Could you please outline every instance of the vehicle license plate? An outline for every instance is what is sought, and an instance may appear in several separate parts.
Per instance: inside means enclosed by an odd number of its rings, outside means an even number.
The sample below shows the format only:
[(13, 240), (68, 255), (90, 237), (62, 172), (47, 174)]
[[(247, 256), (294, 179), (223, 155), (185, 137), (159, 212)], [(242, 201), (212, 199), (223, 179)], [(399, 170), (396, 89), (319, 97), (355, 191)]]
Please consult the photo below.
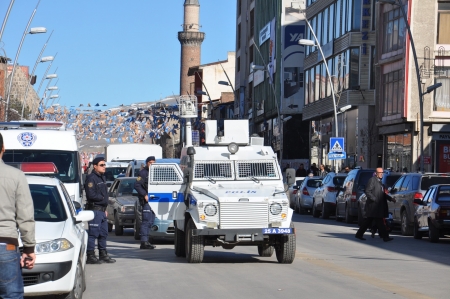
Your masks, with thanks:
[(291, 228), (264, 228), (263, 230), (262, 228), (262, 233), (265, 234), (291, 234), (293, 233), (293, 229)]

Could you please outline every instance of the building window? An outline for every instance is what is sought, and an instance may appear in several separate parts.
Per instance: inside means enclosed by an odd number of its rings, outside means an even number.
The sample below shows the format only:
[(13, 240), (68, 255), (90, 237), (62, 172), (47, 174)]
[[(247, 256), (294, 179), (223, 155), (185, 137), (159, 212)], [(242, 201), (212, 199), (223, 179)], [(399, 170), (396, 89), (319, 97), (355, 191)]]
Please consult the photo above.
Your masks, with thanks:
[(254, 45), (252, 44), (249, 49), (249, 64), (251, 65), (253, 63), (254, 59)]
[(376, 51), (374, 46), (372, 46), (371, 49), (371, 62), (370, 79), (370, 89), (375, 89), (375, 61), (376, 55), (375, 57)]
[(253, 8), (250, 12), (250, 36), (254, 36), (254, 31), (255, 19), (254, 14), (254, 10)]
[(310, 81), (309, 98), (309, 103), (313, 103), (315, 98), (315, 68), (311, 68), (310, 71)]
[(310, 74), (310, 70), (306, 70), (308, 71), (305, 71), (305, 86), (304, 90), (305, 90), (304, 104), (305, 106), (309, 104), (309, 92)]
[(440, 77), (435, 79), (435, 83), (442, 83), (442, 86), (436, 89), (434, 93), (434, 103), (433, 110), (436, 111), (450, 111), (450, 67), (447, 67), (442, 70)]
[(242, 0), (238, 0), (238, 16), (242, 15), (241, 14), (242, 8), (241, 9), (242, 4)]
[(349, 84), (350, 88), (352, 88), (359, 85), (359, 60), (360, 56), (359, 53), (359, 48), (351, 48), (350, 51), (350, 80)]
[(349, 11), (349, 13), (353, 13), (351, 15), (353, 19), (352, 22), (352, 26), (351, 30), (354, 31), (360, 31), (361, 27), (362, 7), (362, 2), (361, 0), (357, 0), (353, 2), (353, 12)]
[(386, 148), (386, 155), (385, 168), (389, 168), (394, 171), (399, 172), (408, 172), (412, 170), (410, 168), (412, 164), (411, 158), (412, 156), (412, 138), (411, 133), (407, 133), (408, 134), (387, 135), (385, 140), (387, 141)]
[(335, 38), (339, 38), (341, 35), (341, 8), (342, 0), (338, 0), (336, 3), (335, 18), (335, 22), (334, 27), (335, 31), (334, 36)]
[(404, 48), (405, 40), (405, 35), (406, 31), (405, 29), (405, 25), (402, 14), (399, 7), (388, 12), (384, 13), (383, 18), (384, 23), (383, 26), (384, 38), (383, 49), (383, 53), (386, 53), (398, 50)]
[(241, 24), (239, 23), (237, 27), (237, 48), (239, 51), (241, 44)]
[(387, 116), (399, 114), (403, 114), (402, 113), (404, 98), (404, 79), (403, 70), (397, 70), (383, 75), (383, 111), (382, 115)]
[(450, 31), (448, 30), (450, 27), (450, 4), (449, 2), (443, 3), (445, 2), (441, 2), (439, 3), (438, 4), (438, 28), (437, 43), (440, 44), (450, 44)]
[(329, 15), (328, 40), (327, 42), (332, 42), (334, 38), (335, 15), (335, 4), (332, 4), (329, 9)]
[(235, 61), (237, 61), (237, 65), (236, 68), (239, 73), (240, 70), (240, 66), (241, 62), (240, 64), (241, 60), (240, 62), (240, 56), (236, 58), (238, 59)]
[(321, 100), (320, 99), (320, 95), (321, 77), (321, 69), (320, 64), (315, 67), (315, 101)]

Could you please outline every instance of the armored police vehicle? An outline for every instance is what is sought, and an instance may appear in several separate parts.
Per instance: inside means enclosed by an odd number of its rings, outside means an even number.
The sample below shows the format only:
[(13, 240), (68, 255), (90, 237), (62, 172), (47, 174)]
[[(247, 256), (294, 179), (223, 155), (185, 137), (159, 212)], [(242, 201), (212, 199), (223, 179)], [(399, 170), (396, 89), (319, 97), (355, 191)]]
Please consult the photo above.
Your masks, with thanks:
[[(175, 255), (185, 257), (189, 263), (202, 263), (205, 246), (220, 246), (227, 250), (239, 246), (256, 246), (261, 257), (271, 257), (275, 251), (278, 263), (292, 263), (295, 257), (296, 239), (294, 227), (291, 220), (293, 211), (290, 207), (277, 158), (271, 147), (263, 145), (263, 138), (248, 136), (248, 120), (224, 120), (224, 132), (217, 129), (217, 122), (213, 120), (205, 121), (206, 137), (206, 146), (192, 146), (190, 124), (187, 118), (186, 125), (186, 145), (182, 150), (180, 167), (175, 164), (151, 165), (149, 179), (149, 202), (158, 199), (161, 205), (157, 207), (168, 212), (168, 219), (173, 219), (175, 228)], [(196, 116), (196, 98), (183, 96), (179, 100), (181, 117), (188, 115)], [(295, 177), (295, 170), (290, 168), (287, 172), (288, 185), (292, 184)], [(192, 111), (182, 111), (191, 107)]]

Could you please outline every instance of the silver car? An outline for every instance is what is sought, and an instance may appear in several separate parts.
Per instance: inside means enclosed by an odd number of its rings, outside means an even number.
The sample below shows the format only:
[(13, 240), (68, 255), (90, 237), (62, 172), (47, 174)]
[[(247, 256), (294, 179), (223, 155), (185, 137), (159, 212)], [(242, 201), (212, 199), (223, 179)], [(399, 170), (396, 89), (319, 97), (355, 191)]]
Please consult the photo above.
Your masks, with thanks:
[(303, 180), (302, 184), (298, 187), (298, 191), (295, 195), (294, 208), (297, 213), (303, 214), (307, 211), (312, 209), (313, 197), (312, 197), (316, 188), (320, 186), (322, 182), (322, 178), (318, 176), (308, 176)]

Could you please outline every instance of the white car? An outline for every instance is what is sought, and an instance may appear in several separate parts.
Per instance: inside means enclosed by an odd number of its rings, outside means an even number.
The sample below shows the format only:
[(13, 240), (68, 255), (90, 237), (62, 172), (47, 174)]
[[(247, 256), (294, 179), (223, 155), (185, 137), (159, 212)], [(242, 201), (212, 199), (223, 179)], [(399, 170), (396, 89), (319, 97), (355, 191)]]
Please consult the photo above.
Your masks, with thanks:
[[(81, 298), (86, 287), (85, 279), (86, 252), (88, 236), (83, 222), (92, 220), (94, 216), (93, 211), (81, 211), (76, 215), (76, 209), (80, 207), (78, 202), (73, 202), (62, 182), (58, 178), (27, 175), (27, 179), (33, 200), (34, 208), (36, 248), (35, 246), (36, 262), (32, 270), (22, 268), (25, 296), (34, 296), (60, 294), (67, 298)], [(24, 163), (15, 165), (27, 174), (32, 173), (37, 174), (52, 173), (51, 167), (56, 170), (54, 163)]]

